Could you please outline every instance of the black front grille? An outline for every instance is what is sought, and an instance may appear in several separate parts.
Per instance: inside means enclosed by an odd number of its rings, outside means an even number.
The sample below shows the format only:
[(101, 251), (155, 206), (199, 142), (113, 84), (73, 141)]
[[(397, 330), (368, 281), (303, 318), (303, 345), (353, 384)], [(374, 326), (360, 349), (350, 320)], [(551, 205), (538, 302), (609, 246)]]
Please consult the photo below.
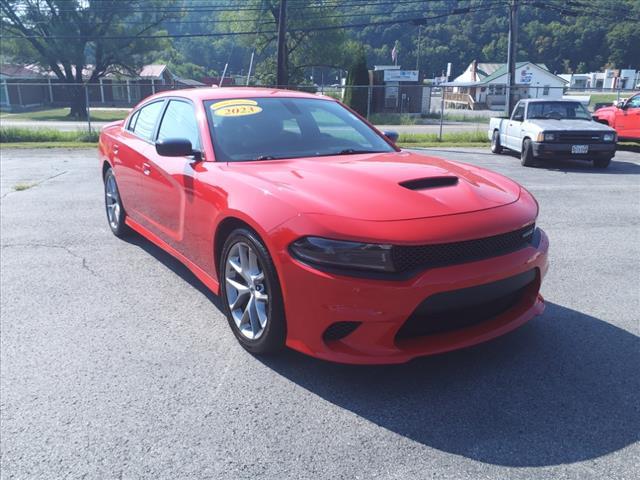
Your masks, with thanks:
[(601, 134), (594, 132), (559, 132), (558, 135), (558, 143), (578, 143), (582, 144), (599, 143), (601, 142)]
[(533, 299), (539, 285), (536, 269), (495, 282), (463, 289), (439, 293), (427, 298), (418, 306), (396, 334), (396, 340), (445, 333), (470, 327), (492, 319), (505, 312), (520, 302), (528, 294)]
[(535, 225), (530, 225), (521, 229), (498, 235), (477, 239), (457, 242), (416, 246), (393, 246), (392, 251), (392, 259), (396, 270), (400, 272), (464, 263), (502, 255), (522, 248), (531, 243), (534, 237)]

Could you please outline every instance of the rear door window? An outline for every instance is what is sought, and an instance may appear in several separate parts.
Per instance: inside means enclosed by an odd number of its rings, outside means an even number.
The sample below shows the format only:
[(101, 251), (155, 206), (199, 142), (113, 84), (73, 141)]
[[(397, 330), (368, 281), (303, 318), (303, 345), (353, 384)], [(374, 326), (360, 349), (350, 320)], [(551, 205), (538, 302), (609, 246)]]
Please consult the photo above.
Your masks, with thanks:
[(140, 109), (132, 131), (138, 136), (148, 141), (152, 140), (157, 120), (163, 105), (165, 101), (159, 101), (146, 105)]

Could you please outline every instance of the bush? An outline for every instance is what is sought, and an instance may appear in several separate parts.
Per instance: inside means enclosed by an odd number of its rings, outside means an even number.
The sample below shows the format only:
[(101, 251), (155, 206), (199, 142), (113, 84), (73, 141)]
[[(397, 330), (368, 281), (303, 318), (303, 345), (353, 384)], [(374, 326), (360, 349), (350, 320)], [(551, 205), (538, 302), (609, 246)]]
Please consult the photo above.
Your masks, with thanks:
[(348, 73), (344, 98), (344, 103), (363, 116), (367, 116), (368, 96), (369, 74), (366, 62), (366, 57), (364, 48), (360, 47), (355, 60)]

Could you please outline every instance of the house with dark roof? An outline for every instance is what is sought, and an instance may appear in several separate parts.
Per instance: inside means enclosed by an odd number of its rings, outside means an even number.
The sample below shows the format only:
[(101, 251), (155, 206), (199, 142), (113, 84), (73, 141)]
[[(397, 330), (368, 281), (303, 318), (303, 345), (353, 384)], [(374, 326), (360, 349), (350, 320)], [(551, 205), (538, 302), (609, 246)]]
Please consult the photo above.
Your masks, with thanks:
[[(490, 109), (495, 110), (504, 110), (506, 102), (506, 90), (508, 79), (507, 64), (487, 63), (478, 63), (474, 61), (468, 67), (465, 72), (452, 81), (443, 84), (446, 90), (445, 99), (445, 107), (450, 108), (460, 108), (478, 110)], [(514, 94), (517, 100), (525, 98), (539, 98), (562, 99), (564, 88), (567, 84), (566, 80), (550, 72), (544, 64), (537, 64), (530, 62), (518, 62), (516, 65)]]

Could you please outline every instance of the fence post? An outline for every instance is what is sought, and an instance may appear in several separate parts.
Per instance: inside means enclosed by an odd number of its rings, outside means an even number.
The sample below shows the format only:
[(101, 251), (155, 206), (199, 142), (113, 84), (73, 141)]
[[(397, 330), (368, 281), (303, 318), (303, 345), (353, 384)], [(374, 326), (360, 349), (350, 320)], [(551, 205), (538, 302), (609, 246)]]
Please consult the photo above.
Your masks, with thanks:
[(85, 90), (86, 111), (87, 117), (88, 127), (88, 131), (90, 135), (92, 131), (90, 113), (89, 97), (88, 84), (85, 84), (84, 88)]
[(372, 89), (371, 85), (368, 86), (367, 97), (367, 116), (366, 114), (367, 121), (370, 117), (371, 104), (372, 96)]
[(439, 135), (439, 139), (440, 143), (442, 141), (443, 125), (444, 114), (445, 96), (445, 88), (441, 86), (441, 105), (440, 118)]

